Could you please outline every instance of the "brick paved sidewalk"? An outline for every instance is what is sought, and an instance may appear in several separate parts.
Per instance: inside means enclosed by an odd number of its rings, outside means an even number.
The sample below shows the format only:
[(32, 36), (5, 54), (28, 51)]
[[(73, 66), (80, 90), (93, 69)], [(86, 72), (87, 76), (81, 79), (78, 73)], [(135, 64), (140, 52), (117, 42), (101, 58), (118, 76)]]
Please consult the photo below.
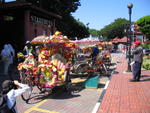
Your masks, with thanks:
[(108, 87), (101, 103), (97, 113), (150, 113), (150, 69), (149, 71), (145, 70), (142, 70), (142, 74), (141, 81), (139, 82), (129, 82), (129, 79), (133, 78), (131, 73), (124, 73), (125, 70), (127, 70), (127, 62), (124, 55), (119, 59), (119, 63), (117, 64), (117, 68), (112, 76), (110, 83)]

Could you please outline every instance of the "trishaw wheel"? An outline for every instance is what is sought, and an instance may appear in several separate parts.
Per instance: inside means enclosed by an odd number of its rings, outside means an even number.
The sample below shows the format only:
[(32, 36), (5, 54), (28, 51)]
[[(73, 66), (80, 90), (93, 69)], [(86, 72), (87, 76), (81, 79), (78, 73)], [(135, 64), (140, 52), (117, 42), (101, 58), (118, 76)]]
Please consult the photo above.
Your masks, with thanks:
[(39, 93), (43, 93), (48, 92), (48, 94), (51, 94), (52, 92), (52, 88), (47, 88), (41, 85), (40, 83), (40, 79), (36, 80), (38, 81), (36, 85), (39, 90), (42, 91)]
[(26, 79), (26, 74), (25, 76), (24, 72), (21, 71), (20, 74), (20, 79), (21, 83), (26, 84), (25, 77)]
[(37, 84), (36, 85), (38, 89), (42, 92), (45, 92), (46, 88), (41, 86), (39, 76), (37, 79)]
[(44, 88), (40, 85), (38, 83), (37, 87), (40, 91), (44, 91), (46, 89)]
[(85, 74), (86, 73), (89, 68), (90, 70), (90, 66), (87, 64), (79, 64), (77, 67), (75, 72), (77, 73), (75, 74)]
[(21, 96), (24, 101), (28, 101), (30, 99), (33, 89), (31, 86), (30, 89), (22, 94)]
[[(24, 101), (28, 101), (30, 99), (32, 92), (33, 89), (31, 85), (30, 88), (30, 89), (22, 94), (21, 96)], [(20, 77), (21, 83), (26, 84), (28, 84), (28, 86), (31, 81), (28, 80), (28, 75), (25, 75), (24, 72), (20, 72)]]
[(52, 88), (46, 88), (39, 85), (37, 85), (37, 87), (41, 92), (42, 93), (48, 92), (48, 94), (51, 94), (52, 92)]
[(70, 91), (71, 85), (71, 81), (70, 76), (68, 71), (66, 71), (65, 74), (65, 79), (64, 90), (66, 91)]

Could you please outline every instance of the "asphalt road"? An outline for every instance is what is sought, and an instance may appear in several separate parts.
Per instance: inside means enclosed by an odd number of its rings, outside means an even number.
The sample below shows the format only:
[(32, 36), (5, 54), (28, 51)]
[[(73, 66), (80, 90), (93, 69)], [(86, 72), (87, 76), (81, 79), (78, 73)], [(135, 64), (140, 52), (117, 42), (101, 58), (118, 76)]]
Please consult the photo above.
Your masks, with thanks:
[[(62, 87), (56, 87), (52, 94), (40, 93), (38, 89), (35, 86), (34, 88), (33, 93), (30, 100), (29, 100), (27, 104), (26, 102), (22, 100), (21, 96), (20, 95), (17, 99), (17, 105), (18, 113), (90, 113), (93, 111), (94, 107), (99, 99), (106, 83), (109, 79), (109, 78), (105, 76), (101, 76), (99, 80), (98, 88), (90, 88), (85, 87), (84, 82), (87, 78), (86, 77), (82, 77), (76, 76), (77, 77), (72, 77), (72, 83), (69, 91), (68, 92), (64, 91)], [(1, 84), (4, 79), (9, 79), (9, 77), (8, 76), (0, 75), (0, 82)], [(14, 79), (18, 79), (17, 71), (14, 71), (13, 74), (12, 73)], [(112, 70), (111, 68), (110, 73), (113, 71), (114, 67), (114, 65), (112, 65)]]
[(36, 88), (34, 88), (34, 94), (32, 94), (31, 99), (30, 99), (27, 104), (25, 101), (23, 101), (21, 97), (18, 97), (17, 100), (17, 104), (18, 112), (21, 113), (91, 113), (93, 109), (101, 94), (106, 82), (107, 82), (108, 78), (106, 77), (101, 77), (99, 81), (99, 82), (98, 88), (85, 88), (84, 85), (85, 78), (73, 78), (72, 80), (72, 84), (70, 90), (71, 91), (65, 92), (62, 87), (59, 87), (55, 89), (53, 93), (48, 95), (45, 93), (39, 93), (38, 89)]

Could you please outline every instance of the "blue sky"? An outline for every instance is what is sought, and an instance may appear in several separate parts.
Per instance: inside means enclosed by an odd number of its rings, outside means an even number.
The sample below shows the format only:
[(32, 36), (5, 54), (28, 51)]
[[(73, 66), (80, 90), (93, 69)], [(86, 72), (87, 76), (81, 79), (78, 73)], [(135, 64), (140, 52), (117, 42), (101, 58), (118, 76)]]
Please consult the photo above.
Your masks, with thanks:
[(150, 0), (80, 0), (81, 4), (81, 5), (76, 12), (72, 14), (76, 19), (78, 19), (85, 24), (89, 23), (89, 27), (92, 28), (99, 30), (105, 26), (109, 24), (114, 21), (114, 20), (118, 18), (122, 18), (129, 19), (129, 17), (127, 5), (128, 3), (132, 3), (133, 4), (132, 13), (132, 21), (135, 21), (144, 16), (149, 15), (150, 15)]
[[(132, 3), (133, 4), (132, 13), (132, 21), (135, 21), (144, 16), (149, 15), (150, 15), (150, 0), (80, 0), (81, 4), (81, 6), (77, 9), (75, 13), (72, 13), (73, 16), (77, 19), (78, 19), (86, 25), (88, 23), (89, 23), (89, 27), (95, 29), (100, 30), (100, 29), (114, 21), (114, 20), (118, 18), (122, 18), (129, 19), (129, 17), (127, 5), (128, 3)], [(15, 1), (13, 0), (5, 0), (8, 1)]]

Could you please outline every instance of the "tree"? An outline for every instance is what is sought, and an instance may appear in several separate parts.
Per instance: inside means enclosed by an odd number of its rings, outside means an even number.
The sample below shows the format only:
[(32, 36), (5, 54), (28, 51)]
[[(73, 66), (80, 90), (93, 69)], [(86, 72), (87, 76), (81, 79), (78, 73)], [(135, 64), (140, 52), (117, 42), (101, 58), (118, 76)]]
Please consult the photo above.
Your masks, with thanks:
[(91, 36), (94, 37), (99, 37), (98, 31), (99, 33), (99, 31), (95, 29), (90, 29), (89, 31)]
[(119, 18), (115, 20), (115, 21), (110, 24), (106, 26), (102, 29), (99, 31), (99, 36), (102, 36), (108, 39), (108, 40), (112, 39), (116, 37), (123, 38), (121, 37), (125, 36), (125, 31), (124, 33), (125, 28), (127, 30), (129, 30), (129, 25), (130, 25), (129, 21), (123, 18)]
[(150, 15), (146, 15), (148, 16), (145, 16), (139, 19), (135, 22), (139, 27), (140, 30), (145, 36), (146, 34), (146, 38), (150, 40)]
[(62, 19), (59, 23), (61, 25), (57, 25), (58, 27), (57, 26), (58, 30), (59, 30), (64, 34), (66, 35), (66, 33), (68, 37), (72, 39), (75, 39), (76, 36), (78, 39), (81, 39), (89, 36), (89, 28), (84, 25), (83, 23), (78, 20), (74, 19), (72, 16), (66, 17), (66, 16), (63, 18)]

